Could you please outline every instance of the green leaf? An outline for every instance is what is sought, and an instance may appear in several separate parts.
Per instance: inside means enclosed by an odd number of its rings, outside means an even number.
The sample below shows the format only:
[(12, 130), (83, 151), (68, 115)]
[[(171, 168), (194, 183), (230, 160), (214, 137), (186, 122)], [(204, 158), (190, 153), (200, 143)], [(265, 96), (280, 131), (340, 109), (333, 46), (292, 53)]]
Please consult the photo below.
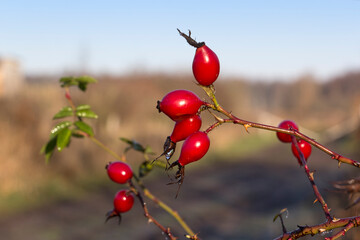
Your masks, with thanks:
[(93, 112), (92, 110), (86, 109), (84, 110), (82, 110), (76, 111), (76, 115), (79, 117), (90, 118), (98, 118), (98, 115)]
[(86, 122), (80, 121), (78, 121), (73, 124), (80, 130), (84, 132), (90, 136), (94, 136), (93, 130), (92, 127), (85, 123)]
[(70, 140), (72, 132), (68, 127), (63, 129), (58, 133), (56, 143), (58, 151), (61, 152), (70, 142)]
[(61, 87), (71, 86), (74, 85), (78, 85), (78, 81), (73, 77), (63, 77), (59, 80), (61, 84)]
[(80, 83), (88, 83), (86, 84), (91, 83), (97, 83), (97, 80), (89, 76), (79, 76), (81, 77), (77, 77), (76, 80)]
[(78, 87), (79, 89), (85, 92), (87, 87), (87, 83), (85, 83), (79, 82)]
[(76, 107), (76, 111), (87, 110), (89, 110), (91, 108), (90, 105), (85, 104), (83, 105), (79, 105)]
[(152, 163), (148, 161), (144, 161), (139, 167), (139, 176), (142, 177), (146, 176), (153, 168), (153, 164), (150, 164)]
[(58, 133), (63, 129), (68, 127), (73, 123), (69, 121), (64, 121), (62, 122), (61, 122), (56, 125), (55, 126), (51, 131), (50, 136), (50, 138), (52, 138), (56, 136), (57, 136)]
[(72, 137), (80, 138), (84, 138), (84, 136), (85, 135), (81, 134), (81, 131), (77, 129), (73, 129), (72, 132)]
[(128, 151), (129, 149), (133, 149), (140, 152), (145, 153), (146, 149), (147, 148), (144, 148), (141, 144), (134, 140), (130, 140), (125, 138), (120, 138), (120, 140), (130, 145), (131, 146), (124, 151)]
[(53, 119), (58, 119), (67, 117), (72, 116), (73, 116), (73, 111), (71, 107), (65, 107), (63, 108), (59, 111), (59, 112), (54, 115)]
[(61, 87), (67, 87), (75, 85), (79, 87), (80, 90), (85, 91), (87, 87), (87, 84), (92, 83), (96, 83), (97, 81), (97, 80), (89, 76), (82, 76), (78, 77), (64, 77), (60, 79)]
[(45, 154), (45, 158), (47, 162), (48, 162), (52, 155), (56, 146), (57, 138), (57, 136), (56, 136), (52, 138), (44, 145), (43, 146), (40, 153)]
[(85, 91), (86, 91), (87, 85), (90, 83), (96, 83), (97, 81), (97, 80), (91, 77), (87, 76), (80, 76), (82, 77), (77, 77), (76, 80), (78, 82), (78, 86), (80, 90)]

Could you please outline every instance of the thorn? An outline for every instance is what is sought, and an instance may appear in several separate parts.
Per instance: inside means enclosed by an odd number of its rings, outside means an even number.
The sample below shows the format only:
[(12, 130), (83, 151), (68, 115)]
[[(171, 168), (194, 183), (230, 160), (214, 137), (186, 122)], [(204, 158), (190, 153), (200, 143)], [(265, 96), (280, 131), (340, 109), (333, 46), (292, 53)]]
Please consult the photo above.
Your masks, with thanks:
[(249, 133), (248, 128), (252, 126), (248, 124), (245, 124), (243, 125), (247, 133)]
[(313, 180), (314, 178), (314, 171), (313, 171), (309, 173), (310, 176)]
[(318, 199), (315, 199), (313, 203), (314, 205), (317, 201), (318, 203)]
[(340, 168), (342, 162), (340, 161), (338, 161), (338, 168)]
[(224, 119), (218, 116), (209, 110), (208, 110), (211, 115), (215, 118), (215, 120), (221, 124), (224, 123)]

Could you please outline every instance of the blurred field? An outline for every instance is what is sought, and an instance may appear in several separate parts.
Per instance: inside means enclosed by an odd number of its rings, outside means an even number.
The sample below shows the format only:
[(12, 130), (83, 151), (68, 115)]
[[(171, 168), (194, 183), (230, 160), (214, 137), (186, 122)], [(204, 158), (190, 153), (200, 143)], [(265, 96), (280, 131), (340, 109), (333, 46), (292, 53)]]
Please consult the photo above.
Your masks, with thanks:
[[(114, 159), (85, 139), (76, 140), (61, 153), (56, 152), (50, 163), (45, 165), (44, 157), (39, 154), (42, 145), (46, 142), (50, 129), (56, 122), (50, 119), (66, 103), (62, 89), (54, 81), (30, 81), (22, 92), (12, 98), (0, 98), (0, 154), (1, 158), (0, 185), (0, 234), (7, 239), (19, 239), (26, 238), (16, 231), (20, 224), (28, 240), (35, 239), (159, 239), (158, 230), (146, 221), (139, 208), (125, 216), (126, 220), (118, 229), (115, 223), (103, 224), (103, 215), (111, 207), (112, 199), (117, 187), (108, 181), (104, 169), (105, 164)], [(275, 237), (281, 232), (280, 223), (272, 223), (273, 216), (284, 207), (289, 208), (289, 230), (295, 228), (297, 224), (308, 224), (321, 222), (322, 215), (318, 207), (312, 205), (313, 197), (311, 188), (302, 170), (298, 168), (295, 161), (287, 161), (291, 156), (289, 149), (276, 141), (274, 134), (250, 129), (250, 135), (240, 126), (227, 125), (220, 128), (211, 133), (211, 150), (204, 161), (195, 164), (187, 169), (187, 176), (179, 199), (174, 200), (175, 188), (164, 185), (170, 180), (161, 170), (148, 178), (148, 187), (177, 209), (205, 239), (267, 239)], [(275, 125), (282, 119), (294, 119), (307, 133), (314, 133), (318, 139), (326, 141), (321, 134), (334, 125), (359, 115), (360, 97), (360, 73), (349, 73), (322, 84), (315, 81), (309, 76), (304, 76), (294, 83), (272, 83), (250, 82), (239, 79), (227, 79), (216, 83), (217, 97), (221, 104), (240, 118)], [(191, 90), (204, 97), (202, 90), (194, 84), (191, 76), (151, 75), (134, 75), (120, 77), (100, 76), (98, 84), (90, 86), (87, 92), (83, 93), (76, 90), (72, 92), (75, 102), (79, 104), (89, 103), (94, 111), (100, 116), (98, 120), (87, 121), (94, 126), (96, 136), (119, 154), (126, 146), (117, 138), (126, 137), (151, 146), (155, 152), (160, 153), (165, 139), (171, 132), (173, 125), (166, 116), (157, 112), (155, 103), (169, 91), (180, 88)], [(322, 153), (315, 151), (312, 166), (317, 170), (322, 189), (329, 187), (329, 182), (359, 175), (356, 170), (346, 166), (340, 168)], [(359, 140), (360, 134), (358, 130), (334, 142), (327, 143), (337, 151), (360, 160)], [(340, 210), (347, 204), (347, 199), (326, 191), (337, 216), (351, 213)], [(159, 209), (153, 208), (154, 215), (159, 213), (159, 220), (174, 225), (173, 221)], [(142, 157), (130, 152), (131, 165), (137, 166)], [(204, 114), (204, 125), (213, 121), (212, 117)], [(357, 239), (354, 235), (360, 233), (358, 229), (351, 239)], [(181, 231), (175, 228), (180, 236)]]

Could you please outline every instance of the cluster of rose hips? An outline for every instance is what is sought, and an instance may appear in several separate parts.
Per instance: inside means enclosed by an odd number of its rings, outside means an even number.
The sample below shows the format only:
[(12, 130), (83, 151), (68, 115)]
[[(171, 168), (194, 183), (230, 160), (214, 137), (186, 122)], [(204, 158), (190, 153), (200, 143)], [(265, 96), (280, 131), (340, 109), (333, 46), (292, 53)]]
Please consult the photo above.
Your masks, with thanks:
[[(157, 109), (168, 116), (175, 124), (172, 133), (166, 140), (164, 146), (164, 153), (169, 165), (169, 170), (177, 165), (179, 169), (176, 175), (177, 183), (182, 184), (184, 177), (184, 166), (200, 159), (207, 153), (210, 145), (210, 141), (206, 132), (200, 130), (202, 122), (200, 115), (201, 107), (206, 104), (193, 92), (181, 89), (172, 91), (165, 95), (161, 101), (158, 100)], [(219, 75), (220, 69), (220, 64), (217, 55), (203, 42), (198, 43), (190, 37), (191, 31), (188, 36), (179, 31), (179, 32), (188, 42), (192, 46), (196, 48), (195, 55), (193, 61), (192, 68), (194, 76), (199, 85), (204, 86), (210, 86), (215, 82)], [(182, 146), (179, 158), (178, 160), (170, 164), (169, 161), (175, 151), (176, 143), (185, 140)]]
[[(119, 217), (119, 222), (121, 219), (121, 214), (126, 212), (130, 210), (133, 206), (134, 202), (134, 195), (132, 191), (127, 189), (122, 189), (117, 192), (114, 198), (113, 204), (114, 206), (113, 210), (109, 211), (106, 216), (107, 216), (106, 221), (114, 217)], [(124, 162), (116, 161), (114, 162), (110, 162), (106, 167), (107, 173), (110, 179), (116, 183), (121, 184), (125, 184), (130, 182), (133, 176), (133, 172), (130, 166)]]
[[(288, 134), (279, 132), (275, 132), (278, 138), (281, 142), (287, 143), (291, 143), (291, 147), (293, 155), (297, 158), (299, 164), (300, 164), (301, 167), (303, 164), (297, 147), (292, 140), (292, 136)], [(302, 139), (296, 139), (297, 144), (306, 162), (310, 155), (312, 150), (311, 144), (310, 144)], [(278, 126), (278, 127), (283, 129), (299, 131), (297, 124), (290, 120), (283, 120)]]

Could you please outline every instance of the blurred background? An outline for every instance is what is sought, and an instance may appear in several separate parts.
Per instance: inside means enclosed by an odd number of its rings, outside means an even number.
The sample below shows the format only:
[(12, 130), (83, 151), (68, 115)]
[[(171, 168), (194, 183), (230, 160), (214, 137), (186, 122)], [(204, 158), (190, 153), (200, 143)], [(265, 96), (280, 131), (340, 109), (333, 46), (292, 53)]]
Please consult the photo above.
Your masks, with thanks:
[[(156, 104), (167, 92), (180, 88), (194, 91), (204, 99), (205, 95), (194, 83), (191, 68), (194, 51), (178, 34), (176, 27), (185, 32), (190, 29), (195, 40), (203, 41), (218, 54), (221, 64), (221, 74), (215, 85), (220, 104), (240, 118), (275, 126), (284, 119), (293, 119), (303, 132), (339, 153), (360, 161), (360, 34), (357, 29), (360, 22), (360, 1), (277, 1), (180, 2), (148, 1), (75, 1), (50, 2), (46, 1), (2, 1), (0, 19), (0, 211), (0, 237), (6, 239), (88, 239), (164, 239), (154, 224), (148, 224), (138, 203), (131, 212), (124, 214), (120, 227), (115, 220), (104, 224), (105, 213), (112, 208), (113, 195), (122, 187), (109, 181), (103, 168), (113, 158), (86, 139), (76, 139), (62, 153), (56, 152), (48, 165), (39, 151), (48, 138), (50, 129), (57, 123), (51, 117), (67, 103), (57, 79), (64, 76), (90, 75), (100, 81), (90, 86), (85, 93), (72, 88), (72, 95), (76, 104), (90, 104), (100, 119), (86, 121), (93, 126), (97, 137), (120, 155), (127, 146), (118, 137), (133, 138), (160, 155), (165, 138), (172, 132), (173, 123), (155, 108)], [(284, 223), (289, 231), (297, 226), (321, 223), (324, 219), (321, 209), (314, 201), (314, 195), (304, 172), (298, 165), (288, 145), (279, 143), (274, 133), (252, 129), (247, 133), (242, 126), (224, 125), (210, 134), (211, 148), (205, 158), (187, 167), (186, 178), (179, 197), (175, 200), (176, 186), (167, 184), (170, 180), (164, 170), (156, 169), (144, 180), (149, 189), (176, 210), (203, 239), (273, 239), (281, 234), (280, 222), (272, 222), (274, 216), (284, 207), (290, 211)], [(309, 161), (310, 168), (316, 170), (315, 180), (336, 217), (346, 217), (359, 214), (359, 207), (345, 208), (359, 196), (349, 196), (332, 191), (332, 182), (359, 177), (359, 170), (344, 164), (339, 168), (337, 162), (318, 150), (314, 149)], [(170, 216), (148, 201), (150, 213), (182, 239), (184, 232)], [(130, 151), (127, 156), (134, 169), (143, 161), (142, 155)], [(345, 239), (359, 239), (360, 229), (352, 229)], [(206, 111), (203, 115), (203, 129), (214, 121)], [(319, 236), (305, 239), (321, 239), (325, 236)], [(174, 158), (178, 157), (180, 145)]]

